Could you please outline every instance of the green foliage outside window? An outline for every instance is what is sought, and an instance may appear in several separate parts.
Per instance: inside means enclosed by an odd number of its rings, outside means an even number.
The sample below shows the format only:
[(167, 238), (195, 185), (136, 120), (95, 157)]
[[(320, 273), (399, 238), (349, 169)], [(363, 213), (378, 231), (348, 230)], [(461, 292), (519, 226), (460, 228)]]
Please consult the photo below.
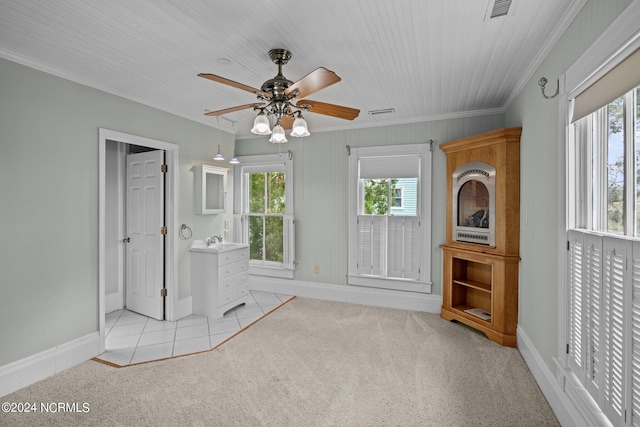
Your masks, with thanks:
[(250, 259), (266, 261), (283, 262), (284, 258), (283, 235), (283, 215), (285, 211), (285, 174), (281, 172), (249, 173), (249, 231)]
[[(365, 180), (363, 213), (367, 215), (387, 215), (389, 212), (389, 200), (390, 194), (395, 195), (395, 187), (398, 181), (398, 180), (394, 178), (392, 179), (369, 179)], [(391, 185), (391, 193), (389, 187)]]

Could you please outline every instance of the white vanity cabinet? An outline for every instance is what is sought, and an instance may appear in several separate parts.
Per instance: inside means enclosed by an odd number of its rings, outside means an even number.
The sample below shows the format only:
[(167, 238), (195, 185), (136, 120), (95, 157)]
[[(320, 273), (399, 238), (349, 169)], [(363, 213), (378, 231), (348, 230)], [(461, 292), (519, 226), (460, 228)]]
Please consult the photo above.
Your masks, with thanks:
[(207, 246), (204, 241), (196, 241), (191, 244), (190, 255), (190, 264), (192, 295), (192, 313), (213, 318), (220, 318), (229, 310), (243, 303), (250, 301), (251, 297), (249, 290), (249, 246), (235, 243), (221, 243)]

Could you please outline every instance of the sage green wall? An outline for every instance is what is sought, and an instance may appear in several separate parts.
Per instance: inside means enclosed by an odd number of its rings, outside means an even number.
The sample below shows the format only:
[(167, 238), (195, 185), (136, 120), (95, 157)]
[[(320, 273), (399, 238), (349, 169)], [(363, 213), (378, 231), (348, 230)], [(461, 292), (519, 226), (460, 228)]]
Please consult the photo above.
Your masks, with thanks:
[[(220, 142), (224, 154), (231, 156), (234, 143), (233, 135), (133, 102), (8, 61), (0, 59), (0, 295), (0, 366), (67, 342), (98, 330), (98, 128), (105, 128), (173, 143), (180, 146), (179, 199), (179, 224), (186, 223), (193, 229), (194, 238), (221, 232), (223, 216), (195, 216), (193, 205), (193, 165), (202, 163), (212, 156)], [(189, 241), (179, 240), (179, 295), (183, 297), (190, 295), (188, 253)]]
[(557, 154), (558, 150), (558, 98), (549, 100), (542, 98), (537, 81), (544, 76), (550, 81), (546, 93), (550, 95), (555, 89), (555, 80), (561, 76), (623, 11), (632, 0), (589, 0), (506, 113), (506, 126), (523, 126), (521, 141), (521, 215), (528, 212), (528, 225), (521, 221), (521, 257), (519, 302), (519, 324), (524, 330), (553, 373), (555, 369), (552, 358), (558, 355), (557, 330), (558, 255), (557, 250), (558, 230), (558, 193), (559, 183)]
[[(504, 127), (504, 116), (500, 114), (459, 119), (435, 121), (351, 130), (314, 133), (308, 138), (289, 138), (289, 142), (280, 146), (269, 143), (267, 137), (236, 141), (236, 154), (243, 155), (277, 153), (279, 148), (292, 151), (294, 163), (294, 189), (296, 228), (296, 259), (302, 264), (296, 269), (294, 279), (303, 281), (346, 285), (347, 263), (347, 222), (346, 209), (347, 157), (346, 146), (354, 147), (407, 144), (434, 141), (433, 163), (432, 210), (432, 277), (434, 294), (441, 294), (441, 257), (439, 245), (444, 243), (445, 215), (446, 159), (444, 153), (437, 147), (440, 143), (497, 129)], [(313, 114), (309, 114), (308, 120), (311, 132), (313, 132)], [(314, 273), (314, 265), (320, 266), (319, 274)]]

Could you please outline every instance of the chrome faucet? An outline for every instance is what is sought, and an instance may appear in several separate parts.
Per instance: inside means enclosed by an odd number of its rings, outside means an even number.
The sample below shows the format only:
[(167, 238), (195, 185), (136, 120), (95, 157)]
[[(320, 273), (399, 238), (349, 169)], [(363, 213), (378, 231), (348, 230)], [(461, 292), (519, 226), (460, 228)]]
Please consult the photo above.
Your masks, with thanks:
[(223, 241), (223, 239), (221, 235), (216, 235), (211, 237), (211, 243), (213, 244), (217, 243), (215, 242), (222, 243)]

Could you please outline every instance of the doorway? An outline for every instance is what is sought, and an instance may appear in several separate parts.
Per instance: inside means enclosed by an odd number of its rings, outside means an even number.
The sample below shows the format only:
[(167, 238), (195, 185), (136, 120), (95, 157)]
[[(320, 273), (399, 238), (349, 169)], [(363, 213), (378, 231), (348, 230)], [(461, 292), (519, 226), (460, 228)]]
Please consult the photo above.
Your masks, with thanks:
[[(169, 320), (178, 320), (177, 257), (177, 196), (178, 146), (165, 142), (100, 128), (99, 135), (99, 307), (100, 353), (104, 352), (105, 324), (105, 316), (107, 312), (122, 306), (124, 302), (125, 252), (126, 245), (125, 208), (126, 189), (125, 184), (126, 154), (130, 151), (159, 151), (164, 153), (166, 167), (164, 197), (165, 201), (164, 214), (164, 224), (167, 229), (164, 238), (164, 257), (162, 257), (159, 274), (164, 276), (164, 295), (161, 302), (164, 306), (164, 319)], [(113, 238), (114, 231), (123, 238)], [(114, 286), (121, 289), (114, 292)]]

